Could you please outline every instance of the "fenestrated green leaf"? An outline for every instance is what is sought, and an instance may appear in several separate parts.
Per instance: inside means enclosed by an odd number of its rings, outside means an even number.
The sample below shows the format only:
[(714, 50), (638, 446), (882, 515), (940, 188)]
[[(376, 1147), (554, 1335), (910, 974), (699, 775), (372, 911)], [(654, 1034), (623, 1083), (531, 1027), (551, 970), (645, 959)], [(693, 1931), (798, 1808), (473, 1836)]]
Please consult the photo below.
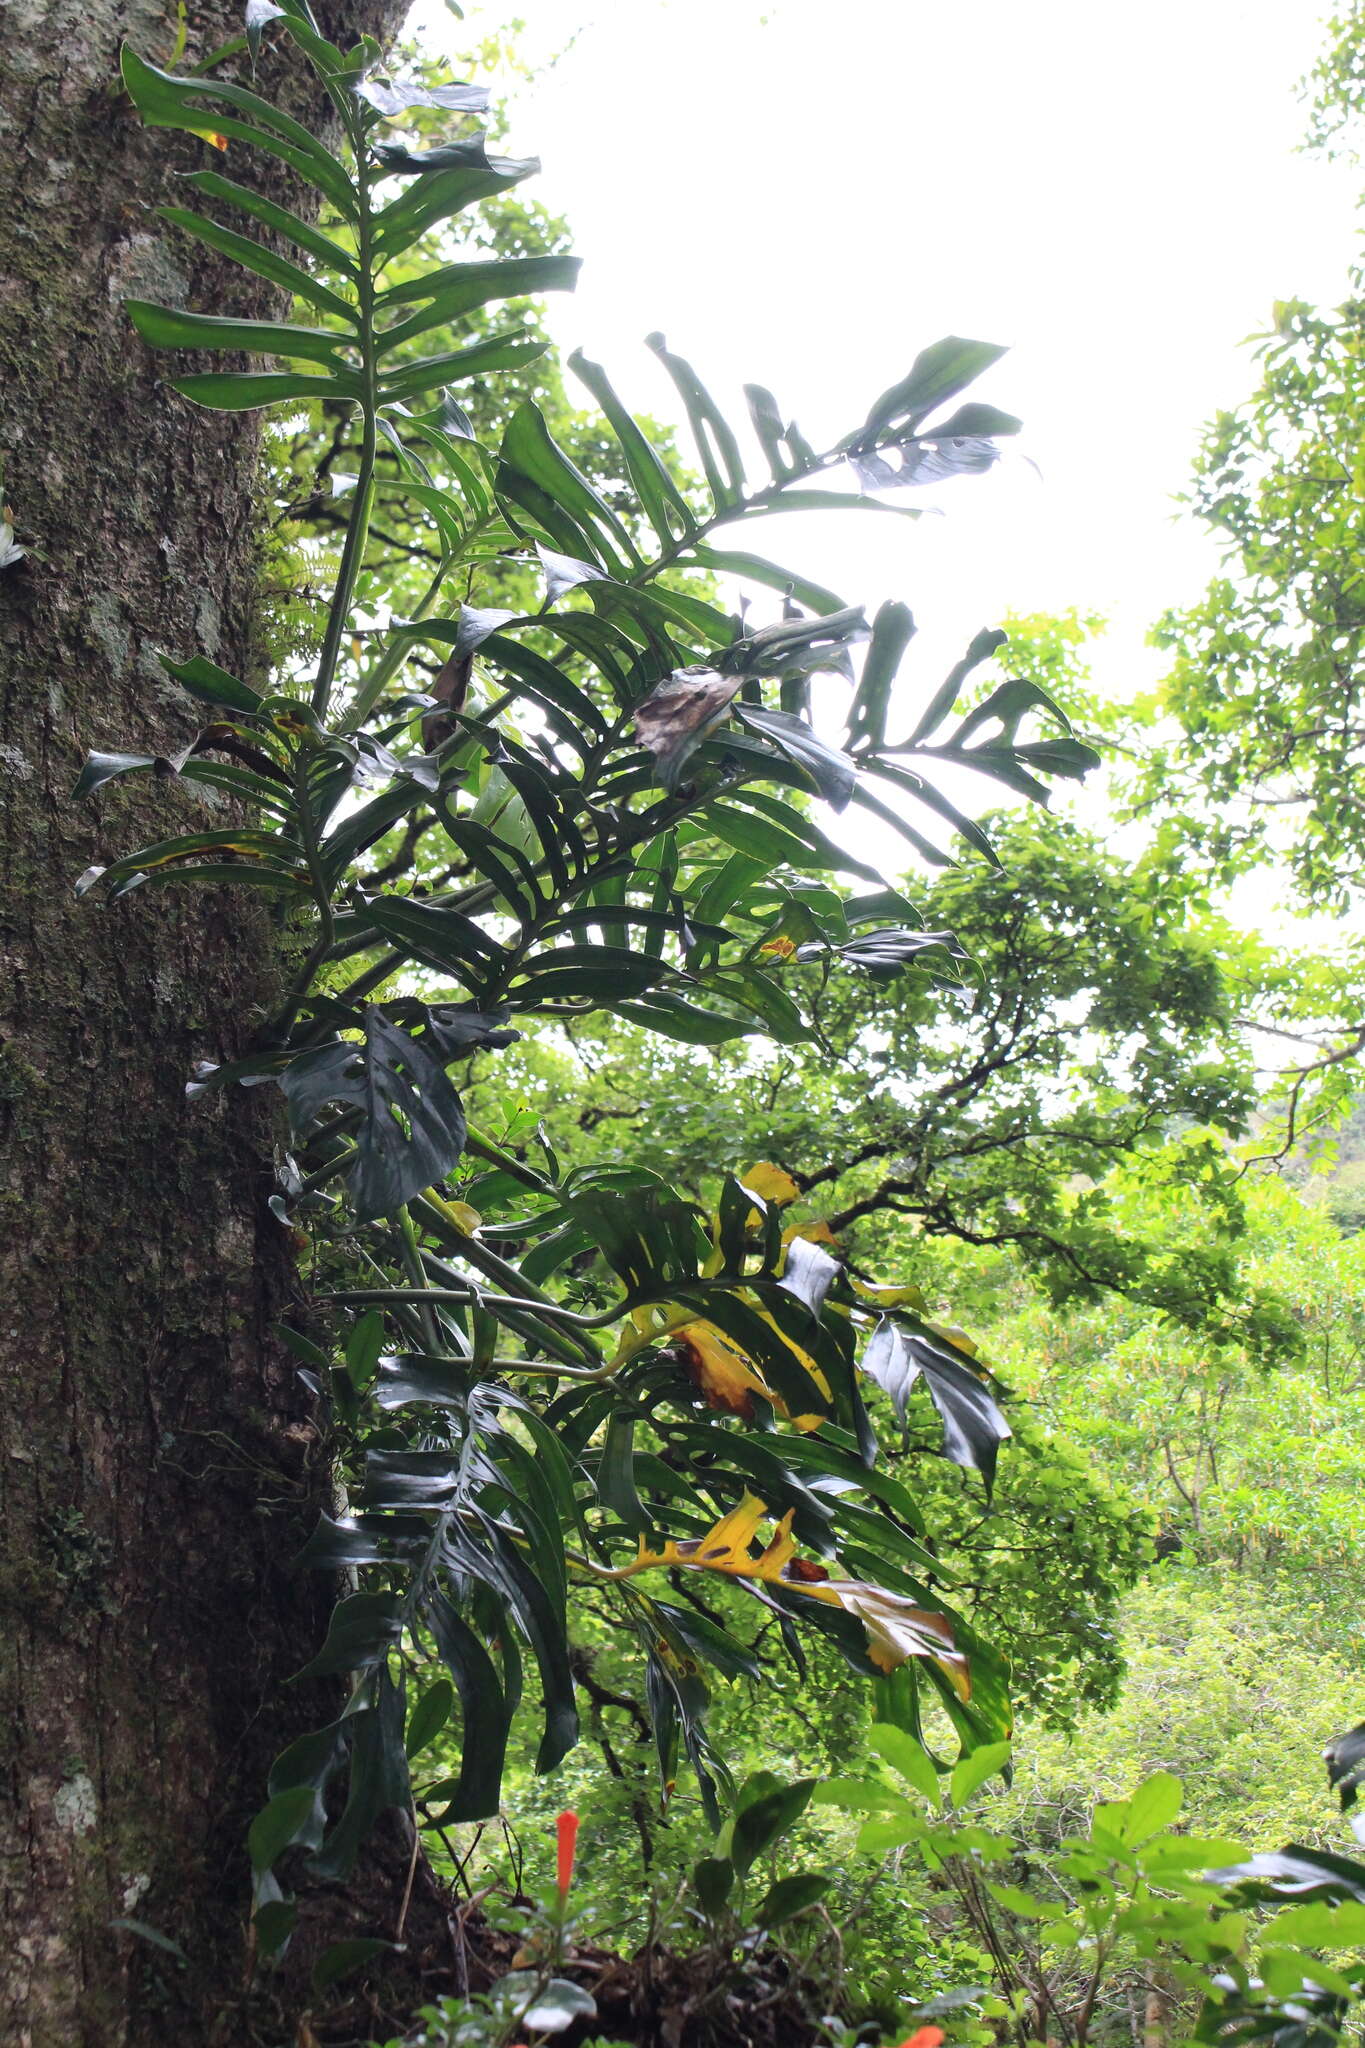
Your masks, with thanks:
[(818, 1316), (830, 1286), (841, 1270), (839, 1263), (823, 1246), (797, 1236), (788, 1245), (781, 1286)]
[(634, 1000), (618, 1002), (615, 1007), (621, 1017), (682, 1043), (709, 1045), (723, 1044), (753, 1033), (761, 1028), (756, 1017), (737, 1018), (717, 1010), (706, 1010), (666, 990), (654, 990)]
[(270, 19), (278, 20), (282, 29), (306, 55), (323, 78), (334, 78), (340, 73), (354, 68), (357, 63), (377, 61), (379, 53), (371, 39), (364, 37), (348, 56), (319, 32), (309, 0), (284, 0), (280, 7), (256, 7), (248, 0), (248, 20), (253, 13), (268, 14)]
[(348, 1184), (360, 1221), (391, 1215), (414, 1195), (445, 1178), (462, 1156), (466, 1132), (462, 1105), (442, 1066), (422, 1044), (372, 1007), (365, 1012), (365, 1044), (340, 1039), (301, 1054), (279, 1077), (295, 1130), (303, 1133), (326, 1105), (338, 1102), (361, 1113), (356, 1133), (357, 1157)]
[(582, 259), (559, 254), (474, 263), (455, 263), (398, 284), (379, 295), (375, 311), (381, 316), (419, 301), (417, 309), (379, 331), (380, 355), (435, 327), (452, 324), (493, 301), (574, 288)]
[(338, 1602), (331, 1616), (326, 1641), (316, 1656), (297, 1674), (298, 1678), (309, 1678), (366, 1669), (380, 1662), (401, 1637), (403, 1624), (400, 1599), (390, 1592), (357, 1592)]
[(350, 90), (384, 118), (391, 118), (414, 107), (435, 108), (466, 114), (484, 112), (490, 104), (490, 94), (487, 88), (459, 82), (433, 88), (411, 80), (392, 81), (370, 74)]
[(737, 714), (743, 724), (767, 738), (809, 775), (819, 794), (838, 811), (847, 807), (857, 779), (857, 766), (850, 756), (818, 735), (806, 720), (786, 712), (743, 705)]
[(315, 1799), (311, 1786), (296, 1786), (277, 1794), (256, 1817), (248, 1831), (248, 1848), (253, 1868), (261, 1872), (270, 1869), (285, 1849), (307, 1837), (314, 1817)]
[(703, 808), (701, 815), (708, 826), (723, 842), (762, 865), (764, 869), (783, 864), (799, 866), (804, 864), (810, 849), (804, 838), (796, 835), (774, 821), (728, 803), (714, 801)]
[(849, 647), (869, 637), (863, 607), (851, 605), (831, 614), (818, 612), (807, 618), (788, 605), (785, 617), (739, 637), (723, 652), (718, 665), (727, 673), (739, 673), (749, 676), (807, 676), (821, 671), (839, 673), (852, 681)]
[(1006, 642), (1008, 635), (1000, 629), (983, 629), (973, 639), (965, 655), (954, 667), (931, 699), (906, 744), (907, 748), (913, 748), (923, 743), (942, 721), (954, 704), (967, 677), (976, 666), (995, 655)]
[[(651, 1612), (664, 1620), (688, 1651), (701, 1662), (728, 1676), (761, 1680), (762, 1667), (752, 1650), (727, 1631), (694, 1610), (658, 1600), (651, 1602)], [(714, 1439), (714, 1432), (707, 1431), (708, 1438)]]
[(761, 557), (745, 552), (719, 550), (699, 542), (689, 549), (690, 558), (700, 566), (720, 574), (731, 575), (742, 581), (752, 581), (785, 595), (819, 613), (832, 614), (845, 609), (845, 600), (827, 588)]
[(989, 405), (970, 401), (951, 415), (947, 420), (936, 422), (924, 430), (924, 438), (945, 441), (953, 439), (975, 440), (981, 438), (1013, 435), (1021, 431), (1022, 421)]
[(646, 345), (659, 357), (683, 400), (709, 486), (718, 509), (726, 509), (738, 503), (744, 489), (745, 471), (735, 435), (689, 362), (669, 351), (662, 333), (646, 336)]
[(314, 227), (272, 200), (213, 171), (202, 170), (184, 175), (184, 182), (206, 197), (218, 199), (257, 220), (301, 249), (329, 271), (352, 280), (359, 275), (358, 267), (349, 251)]
[[(141, 877), (154, 870), (171, 868), (203, 855), (233, 856), (244, 863), (271, 862), (279, 869), (291, 858), (302, 865), (302, 851), (285, 836), (245, 826), (175, 836), (152, 844), (110, 865), (106, 872), (109, 883), (126, 882), (136, 873)], [(237, 870), (228, 865), (225, 872), (233, 875)], [(251, 871), (245, 865), (240, 872), (245, 876)]]
[(387, 171), (405, 174), (427, 174), (455, 169), (500, 172), (512, 165), (513, 160), (489, 156), (482, 135), (435, 144), (427, 150), (414, 151), (404, 143), (375, 142), (370, 145), (375, 158)]
[(958, 393), (1007, 352), (1000, 346), (949, 336), (921, 352), (906, 378), (889, 388), (870, 409), (864, 428), (855, 439), (867, 445), (888, 430), (903, 423), (913, 430), (935, 407)]
[(964, 1467), (980, 1471), (989, 1490), (993, 1480), (999, 1444), (1012, 1434), (988, 1387), (948, 1345), (925, 1328), (911, 1328), (891, 1317), (882, 1317), (864, 1351), (860, 1368), (889, 1394), (903, 1423), (906, 1419), (908, 1396), (921, 1372), (943, 1424), (945, 1456)]
[(629, 1413), (617, 1410), (609, 1419), (596, 1474), (597, 1493), (602, 1505), (617, 1515), (628, 1530), (638, 1533), (648, 1532), (652, 1525), (652, 1518), (641, 1501), (636, 1485), (634, 1471), (634, 1442), (635, 1420)]
[[(355, 308), (308, 271), (255, 240), (225, 228), (195, 212), (177, 207), (158, 207), (158, 216), (249, 270), (312, 304), (319, 310), (354, 327), (358, 321)], [(206, 345), (196, 342), (183, 345), (195, 346)], [(271, 349), (272, 353), (291, 352)], [(252, 346), (257, 344), (229, 344)]]
[[(353, 184), (344, 167), (306, 127), (256, 94), (224, 79), (204, 77), (177, 78), (144, 61), (125, 43), (121, 55), (123, 82), (144, 122), (150, 126), (164, 126), (201, 134), (208, 130), (248, 142), (283, 161), (321, 191), (345, 218), (355, 219), (357, 210)], [(222, 113), (225, 106), (251, 117), (245, 121)]]
[[(412, 956), (446, 972), (452, 972), (477, 987), (495, 965), (507, 957), (505, 950), (472, 920), (448, 905), (436, 905), (420, 899), (384, 894), (366, 899), (356, 921), (399, 945)], [(328, 842), (325, 850), (332, 858), (332, 841)]]
[(369, 1449), (365, 1455), (365, 1483), (357, 1502), (366, 1509), (407, 1508), (450, 1508), (461, 1492), (461, 1474), (456, 1454), (446, 1450), (402, 1449)]
[[(1081, 778), (1100, 762), (1097, 752), (1071, 737), (1069, 723), (1057, 702), (1040, 685), (1018, 676), (999, 685), (963, 719), (957, 729), (932, 751), (992, 776), (1026, 797), (1046, 805), (1048, 790), (1031, 771)], [(1036, 742), (1020, 743), (1017, 735), (1023, 719), (1032, 711), (1044, 711), (1060, 723), (1063, 733)], [(1001, 732), (976, 740), (975, 734), (998, 723)]]
[(568, 359), (570, 369), (577, 374), (600, 404), (620, 445), (628, 476), (658, 537), (667, 545), (695, 530), (695, 516), (674, 479), (651, 442), (621, 402), (601, 367), (576, 350)]
[(576, 559), (591, 558), (613, 575), (626, 576), (642, 560), (619, 516), (554, 440), (539, 406), (526, 399), (514, 414), (502, 439), (497, 487), (500, 498), (509, 497), (513, 505), (542, 518), (557, 546)]
[(407, 249), (430, 227), (534, 174), (540, 168), (538, 159), (515, 160), (491, 156), (484, 167), (463, 163), (439, 169), (430, 164), (414, 178), (406, 190), (384, 207), (376, 217), (374, 239), (377, 253), (386, 263)]
[(415, 1704), (409, 1716), (405, 1741), (406, 1752), (410, 1760), (433, 1741), (447, 1724), (456, 1695), (449, 1681), (441, 1678), (429, 1685)]
[(502, 1683), (488, 1651), (473, 1630), (443, 1594), (433, 1592), (426, 1605), (426, 1613), (438, 1649), (454, 1681), (460, 1700), (462, 1717), (460, 1771), (442, 1818), (449, 1822), (489, 1819), (498, 1812), (509, 1719)]
[(863, 747), (874, 753), (884, 745), (890, 693), (902, 657), (916, 629), (913, 617), (905, 604), (890, 601), (881, 606), (874, 621), (871, 643), (865, 656), (855, 696), (850, 706), (847, 731), (849, 748)]
[(774, 395), (764, 386), (754, 383), (746, 383), (743, 388), (748, 405), (751, 422), (767, 459), (775, 482), (784, 482), (800, 465), (793, 462), (787, 442), (787, 427)]
[(693, 1209), (659, 1177), (634, 1169), (617, 1175), (607, 1171), (574, 1177), (564, 1188), (565, 1207), (593, 1241), (608, 1265), (640, 1299), (662, 1298), (677, 1279), (694, 1277), (706, 1248)]
[(376, 1404), (387, 1413), (411, 1406), (434, 1406), (461, 1411), (466, 1404), (468, 1393), (468, 1371), (451, 1359), (404, 1354), (382, 1359), (375, 1391)]
[[(862, 969), (878, 978), (899, 972), (908, 965), (922, 962), (927, 954), (944, 953), (950, 960), (965, 962), (972, 957), (951, 932), (897, 927), (864, 932), (833, 949), (846, 964)], [(815, 957), (822, 949), (815, 946), (800, 946), (797, 958)], [(945, 963), (930, 961), (930, 965), (940, 972), (944, 971)]]
[(493, 1587), (514, 1612), (532, 1646), (541, 1678), (544, 1709), (544, 1729), (535, 1767), (542, 1773), (552, 1770), (578, 1739), (579, 1727), (568, 1645), (562, 1618), (540, 1578), (505, 1531), (476, 1508), (481, 1534), (477, 1539), (465, 1525), (451, 1531), (451, 1546), (467, 1568)]
[[(891, 784), (938, 817), (943, 819), (995, 868), (1000, 862), (987, 834), (973, 819), (959, 809), (933, 783), (883, 756), (874, 756), (863, 760), (867, 773)], [(926, 840), (895, 807), (883, 803), (861, 782), (854, 792), (854, 800), (889, 822), (935, 865), (950, 866), (955, 864), (951, 856)]]
[(429, 1540), (430, 1528), (419, 1516), (365, 1515), (336, 1520), (322, 1512), (316, 1528), (294, 1560), (296, 1567), (332, 1570), (358, 1565), (384, 1562), (424, 1549)]
[(546, 354), (546, 344), (517, 331), (489, 337), (463, 348), (391, 366), (382, 376), (381, 395), (385, 403), (409, 399), (461, 379), (494, 371), (520, 368)]

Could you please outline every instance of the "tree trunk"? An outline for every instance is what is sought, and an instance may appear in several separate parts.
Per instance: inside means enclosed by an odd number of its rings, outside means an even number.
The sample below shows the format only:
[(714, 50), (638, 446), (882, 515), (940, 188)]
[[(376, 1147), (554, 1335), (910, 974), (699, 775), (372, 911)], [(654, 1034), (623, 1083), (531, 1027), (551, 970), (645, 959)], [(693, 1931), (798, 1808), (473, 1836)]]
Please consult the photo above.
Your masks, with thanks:
[[(320, 1711), (318, 1695), (284, 1683), (317, 1644), (325, 1589), (288, 1569), (326, 1476), (294, 1371), (270, 1335), (293, 1286), (284, 1234), (270, 1212), (272, 1125), (263, 1089), (185, 1103), (191, 1061), (230, 1058), (276, 987), (276, 934), (249, 891), (145, 891), (109, 908), (72, 901), (72, 883), (88, 863), (209, 818), (204, 798), (170, 782), (128, 781), (77, 807), (68, 792), (87, 748), (174, 750), (199, 722), (154, 655), (203, 653), (239, 675), (260, 664), (254, 642), (258, 431), (253, 418), (201, 413), (166, 389), (120, 309), (125, 295), (275, 315), (278, 305), (157, 221), (149, 208), (173, 195), (172, 174), (210, 155), (200, 142), (143, 129), (116, 84), (119, 38), (165, 64), (176, 36), (176, 7), (140, 0), (10, 0), (0, 72), (0, 154), (9, 184), (0, 218), (0, 454), (24, 562), (0, 571), (0, 1290), (4, 1316), (0, 1467), (4, 1544), (0, 1575), (0, 1925), (0, 2039), (39, 2048), (237, 2039), (247, 1887), (243, 1834), (274, 1752)], [(404, 9), (392, 0), (351, 0), (322, 14), (332, 34), (391, 31)], [(190, 64), (238, 31), (240, 15), (215, 1), (190, 11)], [(233, 144), (232, 175), (270, 186), (271, 163)], [(123, 1919), (156, 1929), (183, 1957), (114, 1924)]]

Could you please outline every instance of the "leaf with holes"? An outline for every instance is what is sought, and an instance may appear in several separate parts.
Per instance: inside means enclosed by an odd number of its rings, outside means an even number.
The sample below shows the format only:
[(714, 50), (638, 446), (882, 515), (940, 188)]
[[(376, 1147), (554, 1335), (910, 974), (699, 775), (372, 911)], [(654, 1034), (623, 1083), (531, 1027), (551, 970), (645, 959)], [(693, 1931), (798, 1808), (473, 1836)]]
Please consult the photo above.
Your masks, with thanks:
[(460, 1099), (439, 1061), (419, 1042), (373, 1007), (365, 1012), (365, 1044), (340, 1039), (303, 1053), (279, 1076), (295, 1133), (306, 1134), (324, 1107), (335, 1103), (360, 1114), (354, 1120), (357, 1154), (348, 1187), (360, 1222), (390, 1215), (425, 1188), (446, 1178), (465, 1149), (466, 1123)]

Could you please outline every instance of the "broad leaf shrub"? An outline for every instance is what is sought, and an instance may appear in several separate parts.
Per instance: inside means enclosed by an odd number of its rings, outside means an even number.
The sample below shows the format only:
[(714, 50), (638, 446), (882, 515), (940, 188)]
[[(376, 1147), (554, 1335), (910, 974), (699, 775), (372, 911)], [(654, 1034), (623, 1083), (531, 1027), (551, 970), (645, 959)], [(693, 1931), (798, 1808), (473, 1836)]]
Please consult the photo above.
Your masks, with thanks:
[[(964, 1753), (994, 1756), (1010, 1725), (1004, 1666), (949, 1605), (917, 1498), (877, 1460), (879, 1428), (936, 1414), (944, 1455), (989, 1483), (1007, 1426), (971, 1342), (931, 1321), (914, 1287), (883, 1288), (850, 1275), (815, 1226), (787, 1222), (796, 1183), (773, 1162), (722, 1173), (714, 1212), (673, 1189), (661, 1129), (658, 1166), (559, 1168), (551, 1138), (470, 1125), (448, 1068), (602, 1010), (701, 1048), (753, 1036), (799, 1045), (814, 1031), (781, 972), (794, 953), (836, 975), (956, 974), (962, 949), (816, 822), (810, 800), (891, 823), (930, 862), (955, 833), (992, 861), (991, 842), (941, 786), (964, 767), (1034, 800), (1095, 761), (1036, 682), (1006, 679), (960, 714), (958, 697), (1004, 636), (984, 632), (901, 730), (891, 694), (914, 624), (903, 603), (864, 609), (743, 549), (742, 529), (762, 514), (876, 503), (819, 483), (841, 468), (875, 491), (986, 469), (1016, 421), (961, 394), (1001, 351), (954, 337), (932, 345), (839, 443), (816, 452), (761, 386), (746, 391), (767, 474), (751, 485), (737, 435), (689, 364), (653, 337), (695, 435), (707, 499), (699, 511), (597, 365), (573, 358), (613, 440), (620, 488), (605, 496), (558, 446), (534, 402), (516, 405), (495, 448), (474, 434), (460, 387), (520, 368), (543, 347), (515, 325), (429, 353), (431, 337), (495, 303), (573, 284), (572, 258), (462, 259), (459, 217), (533, 172), (462, 128), (487, 95), (391, 78), (374, 42), (334, 48), (301, 1), (251, 0), (248, 84), (208, 71), (178, 79), (127, 50), (123, 82), (144, 122), (206, 137), (215, 163), (184, 181), (213, 210), (168, 209), (168, 222), (293, 294), (296, 316), (272, 323), (130, 302), (130, 318), (147, 346), (196, 354), (172, 388), (201, 407), (349, 410), (360, 438), (344, 541), (311, 672), (240, 678), (175, 649), (162, 662), (206, 720), (179, 754), (92, 753), (76, 792), (90, 798), (127, 774), (151, 774), (231, 805), (235, 823), (166, 837), (87, 872), (78, 888), (113, 900), (166, 885), (257, 890), (273, 904), (295, 969), (286, 997), (235, 1064), (196, 1070), (190, 1094), (269, 1083), (282, 1090), (293, 1140), (274, 1205), (283, 1226), (312, 1235), (315, 1322), (282, 1333), (332, 1424), (341, 1510), (322, 1516), (300, 1562), (348, 1586), (306, 1674), (348, 1679), (346, 1711), (280, 1756), (250, 1837), (258, 1953), (279, 1952), (296, 1918), (276, 1865), (346, 1878), (377, 1815), (398, 1806), (433, 1827), (497, 1814), (508, 1733), (523, 1700), (540, 1715), (539, 1769), (552, 1771), (579, 1736), (569, 1631), (576, 1600), (609, 1601), (622, 1638), (635, 1641), (664, 1790), (687, 1761), (716, 1829), (736, 1787), (707, 1733), (708, 1682), (755, 1670), (732, 1618), (755, 1602), (799, 1669), (803, 1636), (826, 1640), (878, 1690), (881, 1717), (917, 1729), (923, 1692), (940, 1701)], [(419, 603), (397, 618), (366, 559), (371, 519), (392, 498), (425, 524), (437, 566)], [(451, 876), (430, 891), (373, 880), (374, 849), (416, 819), (448, 840)], [(336, 151), (270, 101), (255, 78), (291, 55), (313, 71), (343, 138)], [(241, 150), (265, 151), (317, 196), (315, 225), (219, 168)], [(777, 593), (762, 619), (717, 608), (718, 575)], [(415, 151), (400, 124), (414, 106), (450, 115), (450, 138)], [(487, 602), (510, 562), (541, 594), (523, 613)], [(432, 1775), (423, 1758), (458, 1721), (459, 1769)], [(842, 744), (824, 713), (831, 675), (852, 687)], [(399, 264), (435, 232), (443, 245), (435, 268)]]

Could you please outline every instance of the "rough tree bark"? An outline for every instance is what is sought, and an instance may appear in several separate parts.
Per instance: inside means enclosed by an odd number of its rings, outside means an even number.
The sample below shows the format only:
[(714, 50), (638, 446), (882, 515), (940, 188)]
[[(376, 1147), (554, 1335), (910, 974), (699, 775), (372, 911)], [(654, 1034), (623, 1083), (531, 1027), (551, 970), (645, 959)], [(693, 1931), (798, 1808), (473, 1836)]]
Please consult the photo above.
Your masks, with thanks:
[[(68, 791), (87, 748), (182, 744), (197, 721), (154, 655), (204, 653), (239, 674), (253, 673), (256, 427), (247, 419), (200, 413), (168, 391), (120, 312), (124, 295), (276, 313), (150, 214), (204, 146), (142, 129), (115, 83), (119, 39), (164, 62), (177, 26), (168, 0), (9, 0), (0, 77), (0, 455), (26, 561), (0, 573), (0, 1360), (0, 1609), (0, 2038), (38, 2048), (235, 2040), (243, 1972), (244, 1828), (290, 1714), (317, 1710), (281, 1687), (317, 1639), (319, 1590), (287, 1569), (322, 1478), (294, 1373), (269, 1334), (292, 1283), (281, 1231), (269, 1213), (271, 1124), (259, 1096), (186, 1106), (183, 1083), (193, 1058), (226, 1058), (276, 983), (273, 930), (247, 892), (147, 892), (107, 909), (72, 901), (72, 881), (89, 862), (204, 817), (203, 801), (174, 786), (124, 783), (78, 808)], [(349, 0), (320, 11), (332, 34), (392, 30), (403, 0)], [(190, 62), (237, 31), (239, 11), (217, 1), (190, 9)], [(188, 1965), (110, 1922), (142, 1920), (182, 1945)]]

